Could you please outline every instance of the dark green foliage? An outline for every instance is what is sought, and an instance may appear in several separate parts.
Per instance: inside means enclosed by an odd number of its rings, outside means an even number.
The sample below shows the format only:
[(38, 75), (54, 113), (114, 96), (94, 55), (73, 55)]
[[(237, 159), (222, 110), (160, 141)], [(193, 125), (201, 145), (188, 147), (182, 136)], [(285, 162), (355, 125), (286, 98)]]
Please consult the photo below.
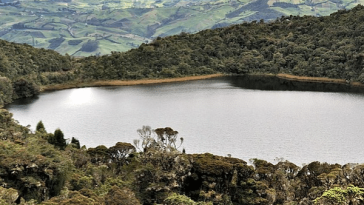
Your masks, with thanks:
[(42, 132), (46, 132), (44, 125), (42, 121), (39, 121), (36, 126), (36, 131)]
[(61, 38), (56, 38), (49, 40), (50, 45), (49, 46), (48, 48), (51, 49), (55, 49), (62, 44), (65, 40), (63, 37), (59, 37)]
[(7, 188), (12, 188), (18, 190), (19, 196), (27, 200), (34, 199), (39, 202), (51, 197), (58, 195), (63, 187), (67, 179), (72, 166), (70, 158), (66, 155), (62, 155), (59, 150), (55, 150), (53, 146), (49, 145), (45, 140), (40, 137), (33, 136), (25, 139), (23, 144), (9, 141), (0, 141), (0, 183)]
[(80, 144), (79, 140), (73, 137), (72, 136), (71, 142), (71, 146), (72, 144), (75, 148), (80, 149)]
[(27, 76), (26, 80), (33, 79), (34, 76), (29, 76), (30, 74), (34, 75), (34, 74), (38, 75), (42, 72), (50, 72), (61, 71), (65, 69), (69, 69), (71, 66), (71, 60), (69, 56), (62, 56), (56, 52), (51, 50), (41, 49), (37, 49), (25, 44), (21, 44), (11, 43), (0, 39), (0, 74), (12, 80), (18, 79), (22, 76)]
[(3, 40), (0, 40), (0, 107), (10, 102), (14, 99), (29, 97), (31, 97), (38, 94), (40, 90), (40, 85), (45, 85), (50, 84), (67, 82), (75, 79), (74, 73), (70, 70), (72, 66), (72, 60), (70, 56), (62, 56), (55, 51), (43, 49), (37, 49), (25, 44), (19, 44), (7, 42)]
[[(0, 107), (4, 106), (4, 105), (12, 102), (13, 92), (13, 87), (11, 82), (8, 78), (4, 77), (0, 77)], [(0, 65), (1, 67), (1, 63), (0, 61)]]
[(91, 158), (91, 162), (94, 163), (105, 163), (109, 161), (110, 159), (109, 151), (107, 147), (103, 145), (100, 145), (95, 148), (89, 148), (87, 151)]
[(77, 45), (81, 43), (83, 41), (81, 40), (69, 40), (68, 43), (70, 45)]
[(218, 201), (221, 203), (227, 203), (227, 201), (237, 202), (240, 204), (244, 203), (253, 204), (254, 200), (261, 199), (258, 195), (255, 181), (250, 177), (253, 177), (254, 171), (253, 167), (247, 165), (245, 161), (239, 159), (227, 157), (221, 157), (207, 153), (205, 154), (196, 154), (191, 156), (193, 162), (192, 165), (191, 175), (186, 180), (184, 189), (187, 196), (189, 196), (196, 201)]
[(98, 49), (98, 46), (99, 42), (97, 41), (92, 41), (90, 40), (88, 41), (82, 45), (81, 50), (81, 51), (88, 52), (93, 52)]
[[(233, 170), (233, 164), (226, 160), (228, 158), (224, 158), (207, 153), (206, 154), (194, 155), (193, 155), (195, 171), (202, 174), (212, 175), (216, 175), (216, 176), (220, 175), (224, 173), (231, 173)], [(240, 164), (241, 163), (245, 164), (247, 163), (241, 160)]]
[(13, 83), (14, 96), (12, 97), (15, 99), (22, 98), (31, 97), (38, 94), (39, 93), (39, 89), (37, 85), (34, 84), (36, 83), (30, 82), (28, 81), (23, 78), (20, 78)]
[(64, 150), (66, 148), (67, 144), (65, 138), (64, 140), (64, 135), (62, 131), (60, 129), (56, 129), (53, 135), (49, 135), (48, 140), (49, 143), (54, 145), (56, 147), (61, 148), (59, 149)]
[(9, 112), (5, 109), (0, 109), (0, 143), (2, 139), (3, 140), (6, 140), (19, 143), (22, 144), (24, 139), (28, 137), (29, 133), (29, 129), (27, 127), (21, 126), (12, 118), (13, 114)]

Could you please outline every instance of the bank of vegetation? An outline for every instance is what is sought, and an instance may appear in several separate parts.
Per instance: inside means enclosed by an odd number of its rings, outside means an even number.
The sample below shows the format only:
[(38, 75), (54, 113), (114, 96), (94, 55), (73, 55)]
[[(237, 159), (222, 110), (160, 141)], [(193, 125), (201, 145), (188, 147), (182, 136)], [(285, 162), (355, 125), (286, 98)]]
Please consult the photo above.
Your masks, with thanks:
[[(94, 148), (80, 147), (80, 142), (76, 138), (68, 139), (60, 130), (50, 131), (40, 122), (34, 131), (18, 124), (7, 110), (0, 108), (0, 204), (172, 204), (357, 204), (363, 203), (364, 165), (354, 164), (341, 165), (316, 162), (300, 167), (288, 161), (281, 160), (276, 165), (260, 159), (252, 159), (250, 164), (237, 158), (216, 156), (211, 154), (196, 154), (186, 153), (178, 147), (184, 140), (178, 138), (178, 132), (169, 127), (154, 129), (146, 126), (137, 131), (135, 143), (120, 142), (111, 147), (101, 145)], [(326, 79), (341, 79), (339, 83), (364, 83), (364, 64), (363, 60), (364, 40), (364, 7), (360, 5), (349, 11), (340, 11), (326, 17), (302, 17), (292, 16), (280, 18), (273, 22), (266, 23), (262, 21), (203, 31), (196, 34), (181, 33), (180, 35), (155, 39), (151, 44), (144, 44), (137, 48), (124, 53), (114, 52), (110, 55), (77, 59), (44, 49), (35, 49), (30, 46), (0, 41), (0, 105), (12, 102), (12, 100), (36, 95), (42, 88), (72, 85), (90, 85), (98, 81), (109, 82), (118, 80), (160, 79), (221, 73), (226, 74), (269, 74), (283, 77), (300, 76), (299, 80)]]
[(34, 132), (16, 123), (8, 111), (1, 109), (0, 114), (1, 140), (0, 147), (0, 204), (21, 204), (26, 205), (43, 204), (47, 205), (64, 204), (116, 204), (120, 205), (157, 204), (179, 205), (246, 204), (362, 204), (364, 192), (364, 169), (364, 165), (354, 164), (341, 165), (316, 162), (300, 167), (288, 161), (280, 160), (275, 164), (259, 159), (250, 159), (251, 165), (238, 158), (217, 156), (210, 154), (195, 154), (185, 153), (181, 146), (183, 139), (178, 137), (178, 132), (169, 127), (153, 129), (145, 125), (137, 131), (134, 143), (117, 142), (113, 147), (106, 147), (102, 145), (92, 148), (80, 147), (80, 143), (76, 138), (68, 139), (59, 128), (53, 132), (48, 132), (43, 123), (39, 122)]

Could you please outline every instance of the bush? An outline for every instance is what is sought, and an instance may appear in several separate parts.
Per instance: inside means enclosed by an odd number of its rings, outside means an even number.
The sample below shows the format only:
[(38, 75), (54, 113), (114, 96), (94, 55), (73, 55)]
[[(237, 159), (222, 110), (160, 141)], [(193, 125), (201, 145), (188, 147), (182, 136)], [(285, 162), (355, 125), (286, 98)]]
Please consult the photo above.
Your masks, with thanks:
[(64, 150), (66, 148), (67, 144), (65, 138), (64, 140), (64, 135), (62, 131), (60, 129), (56, 129), (54, 133), (54, 134), (49, 136), (48, 141), (49, 143), (54, 145), (62, 150)]

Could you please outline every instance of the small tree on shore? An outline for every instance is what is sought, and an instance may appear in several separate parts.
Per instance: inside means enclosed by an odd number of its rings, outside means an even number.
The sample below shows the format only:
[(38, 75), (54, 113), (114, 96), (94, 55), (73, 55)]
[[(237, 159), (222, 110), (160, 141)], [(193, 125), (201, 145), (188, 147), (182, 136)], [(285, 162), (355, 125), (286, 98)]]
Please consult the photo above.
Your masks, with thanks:
[(46, 132), (44, 125), (42, 121), (39, 121), (37, 125), (36, 126), (36, 131), (41, 132)]
[(64, 150), (67, 145), (66, 140), (65, 138), (64, 140), (64, 135), (62, 131), (60, 129), (56, 129), (53, 135), (50, 135), (48, 138), (48, 142), (51, 144), (56, 145), (54, 146), (61, 148), (59, 149)]

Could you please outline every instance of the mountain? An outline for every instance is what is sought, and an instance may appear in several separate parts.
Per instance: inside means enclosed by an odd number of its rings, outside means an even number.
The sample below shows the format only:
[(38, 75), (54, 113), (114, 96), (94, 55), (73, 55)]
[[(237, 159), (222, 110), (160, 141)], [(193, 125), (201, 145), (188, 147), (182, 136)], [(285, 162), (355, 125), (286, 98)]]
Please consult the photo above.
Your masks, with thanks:
[(156, 38), (178, 34), (182, 32), (193, 33), (206, 29), (224, 27), (229, 25), (263, 19), (267, 21), (274, 20), (278, 17), (294, 15), (326, 16), (338, 10), (352, 8), (356, 5), (364, 2), (364, 0), (256, 0), (214, 0), (210, 1), (202, 0), (141, 0), (137, 1), (115, 0), (104, 1), (68, 0), (24, 0), (20, 1), (10, 0), (1, 0), (0, 5), (0, 38), (8, 41), (28, 44), (38, 48), (46, 48), (55, 50), (62, 54), (68, 54), (72, 56), (84, 56), (109, 54), (113, 51), (126, 51), (137, 47), (143, 43), (147, 43)]

